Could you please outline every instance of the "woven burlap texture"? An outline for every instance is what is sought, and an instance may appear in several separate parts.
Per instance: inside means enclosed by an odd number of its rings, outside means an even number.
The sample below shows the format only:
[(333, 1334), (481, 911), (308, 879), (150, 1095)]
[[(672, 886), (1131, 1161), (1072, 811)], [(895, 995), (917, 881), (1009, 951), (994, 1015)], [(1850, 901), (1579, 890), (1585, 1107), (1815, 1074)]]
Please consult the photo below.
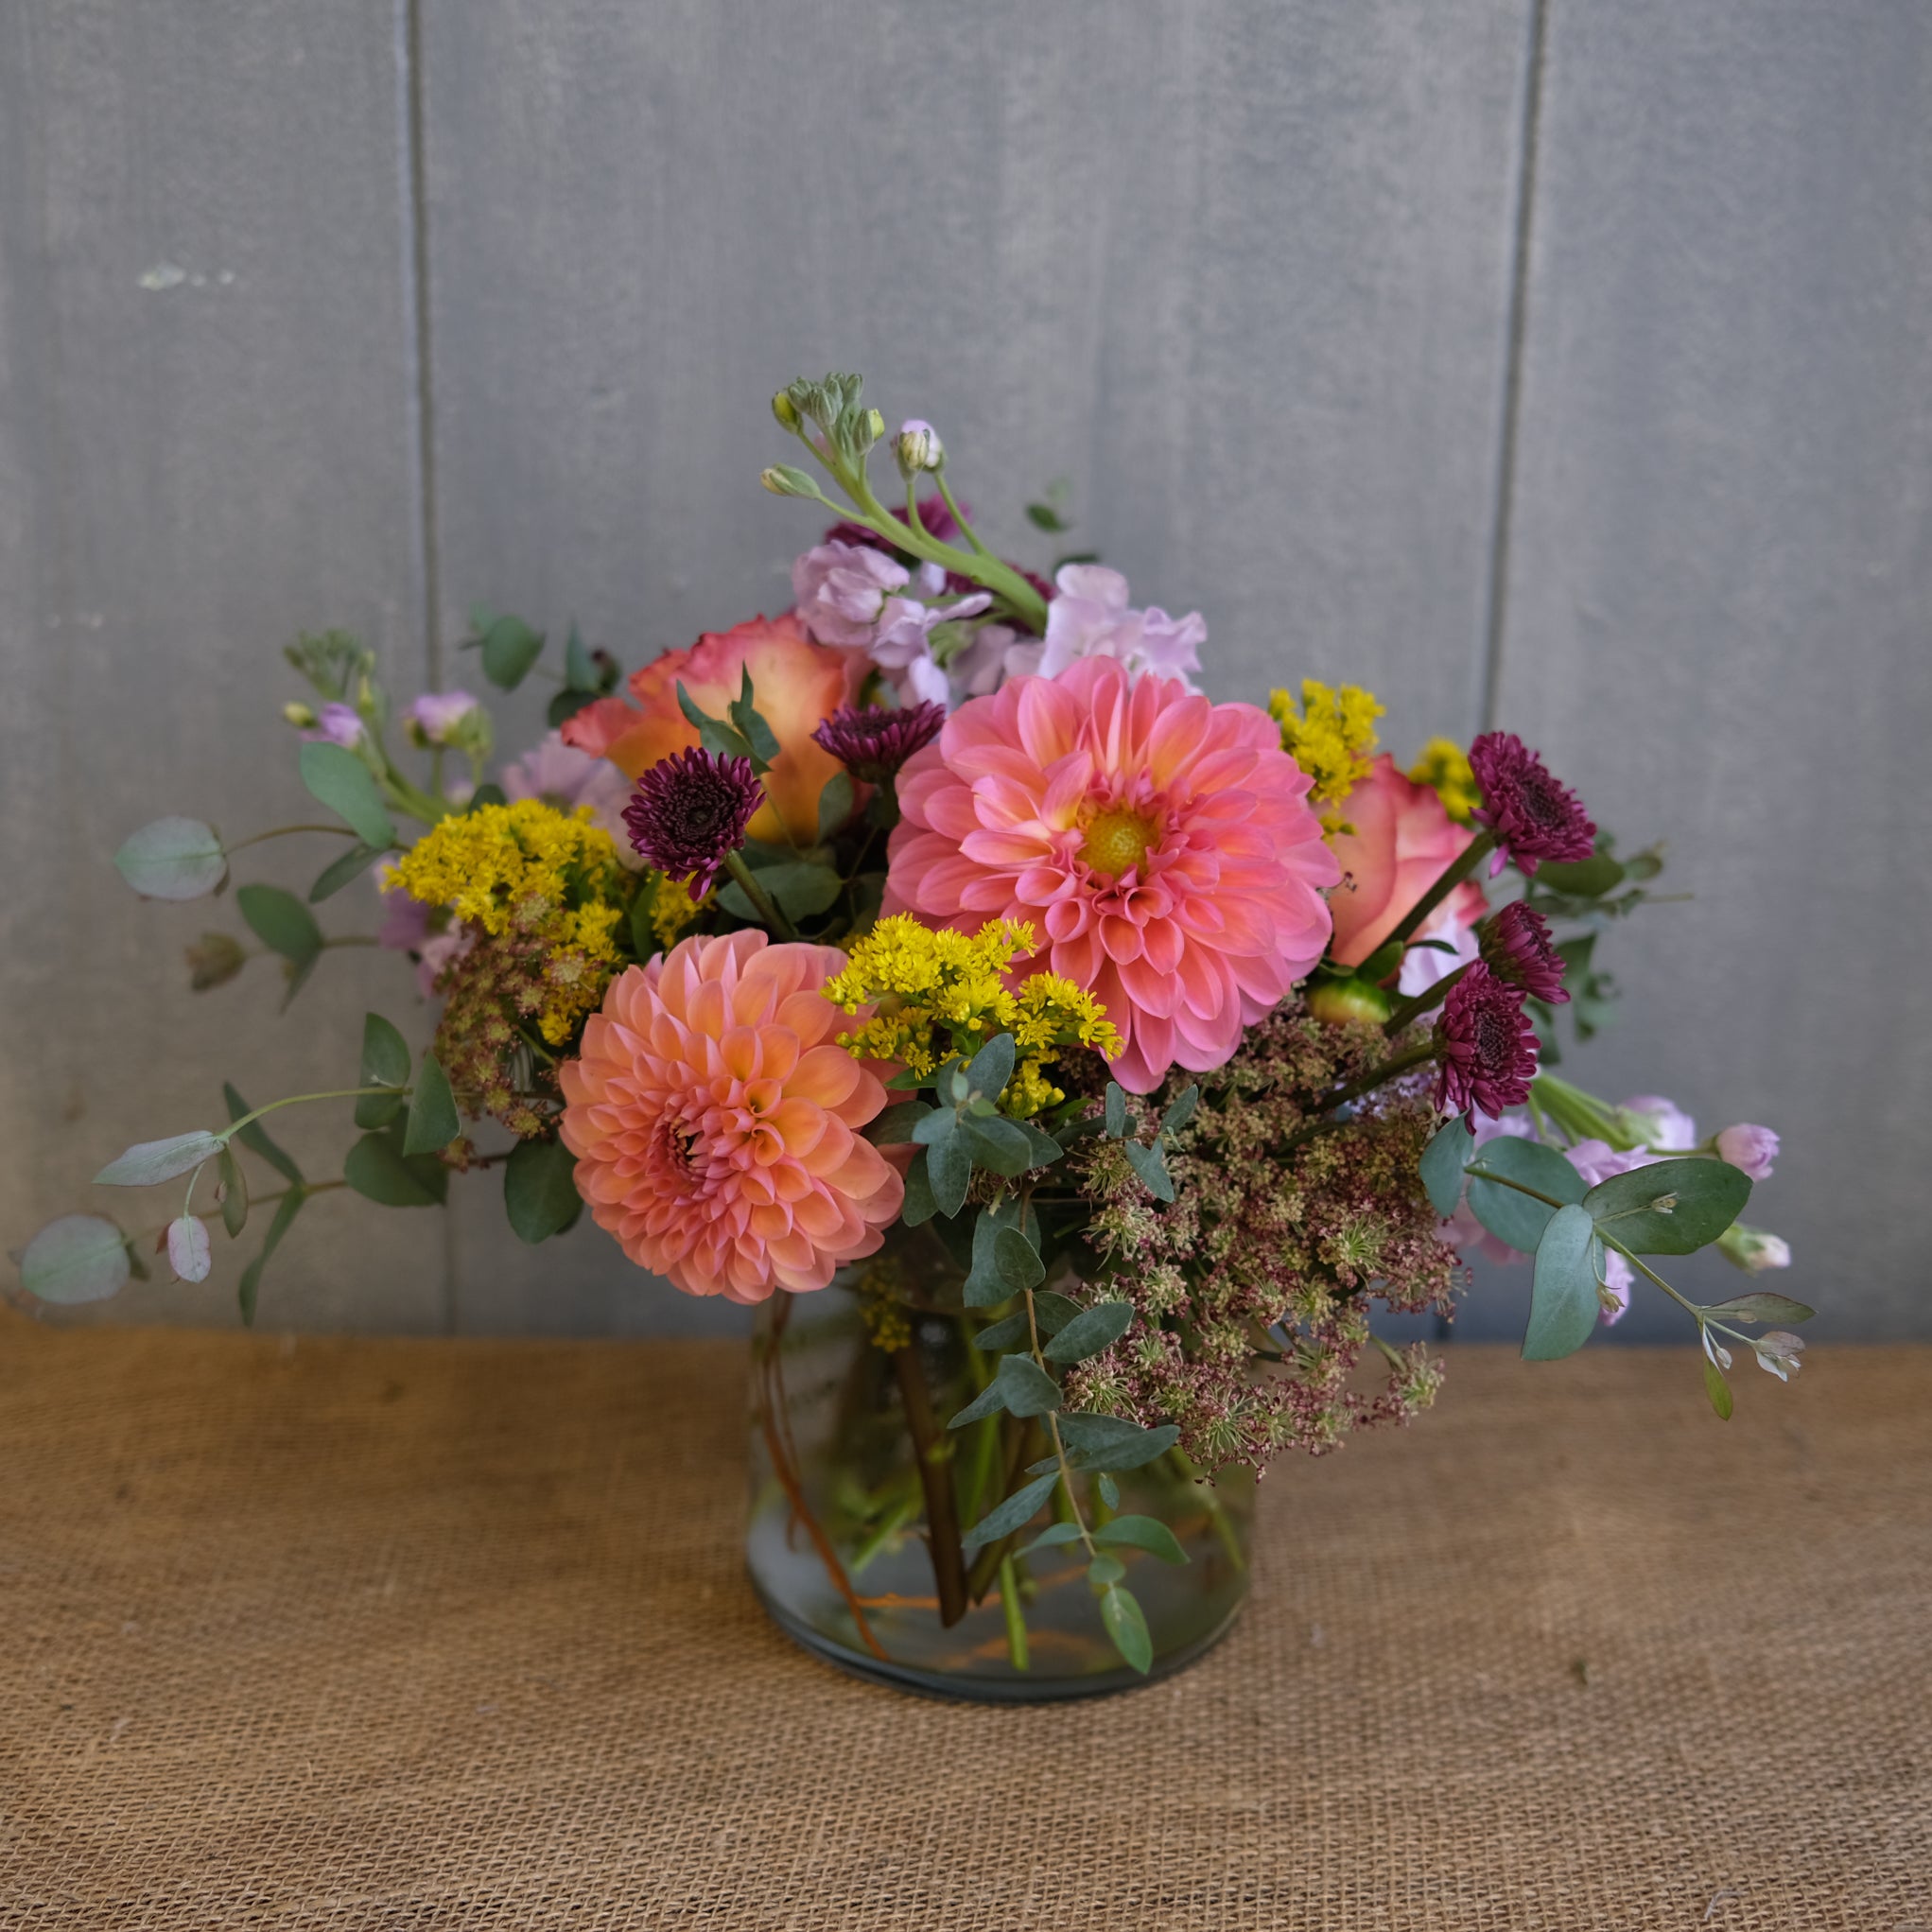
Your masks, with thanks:
[(845, 1679), (796, 1650), (766, 1622), (741, 1574), (742, 1354), (731, 1345), (283, 1340), (179, 1332), (47, 1331), (0, 1316), (1, 1927), (47, 1932), (196, 1928), (789, 1928), (794, 1932), (1143, 1928), (1931, 1928), (1932, 1349), (1822, 1349), (1790, 1389), (1745, 1368), (1728, 1427), (1705, 1409), (1694, 1355), (1599, 1349), (1554, 1366), (1458, 1349), (1442, 1401), (1416, 1426), (1276, 1471), (1264, 1485), (1253, 1603), (1222, 1649), (1176, 1680), (1097, 1703), (1014, 1710), (932, 1704)]

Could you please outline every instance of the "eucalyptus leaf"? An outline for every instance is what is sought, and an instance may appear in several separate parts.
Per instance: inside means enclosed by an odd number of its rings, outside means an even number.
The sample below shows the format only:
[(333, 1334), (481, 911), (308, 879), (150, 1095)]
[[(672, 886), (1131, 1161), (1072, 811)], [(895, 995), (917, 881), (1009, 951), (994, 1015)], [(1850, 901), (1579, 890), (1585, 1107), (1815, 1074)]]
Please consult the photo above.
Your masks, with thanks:
[(113, 863), (127, 883), (139, 895), (152, 899), (184, 901), (206, 896), (218, 890), (227, 877), (227, 858), (218, 835), (204, 822), (171, 815), (150, 822), (131, 835), (114, 855)]
[(166, 1233), (166, 1245), (170, 1264), (177, 1278), (183, 1282), (199, 1282), (206, 1279), (212, 1267), (212, 1247), (207, 1228), (200, 1217), (185, 1211), (169, 1224)]
[(470, 815), (489, 808), (505, 806), (508, 802), (507, 796), (500, 786), (494, 782), (486, 782), (475, 788), (463, 809), (463, 815)]
[(1071, 1364), (1093, 1356), (1115, 1345), (1132, 1324), (1136, 1311), (1130, 1302), (1106, 1300), (1081, 1311), (1042, 1350), (1047, 1359), (1057, 1364)]
[(863, 1137), (875, 1145), (902, 1144), (918, 1139), (914, 1130), (935, 1111), (922, 1102), (911, 1101), (897, 1104), (886, 1109), (862, 1129)]
[(981, 1045), (966, 1068), (969, 1092), (990, 1101), (996, 1101), (1012, 1077), (1016, 1057), (1016, 1045), (1012, 1034), (1002, 1032)]
[(914, 1157), (905, 1175), (904, 1195), (900, 1218), (905, 1227), (917, 1227), (931, 1221), (938, 1211), (928, 1175), (925, 1150), (921, 1149)]
[(934, 1201), (941, 1211), (949, 1216), (957, 1215), (965, 1202), (972, 1169), (971, 1155), (961, 1137), (954, 1133), (926, 1147), (926, 1168)]
[(596, 693), (566, 687), (552, 694), (547, 705), (546, 720), (548, 726), (555, 731), (579, 712), (596, 701)]
[(578, 624), (573, 619), (566, 634), (564, 674), (566, 689), (575, 695), (595, 696), (600, 688), (596, 668), (589, 652), (583, 643)]
[(1034, 1161), (1033, 1143), (1015, 1123), (996, 1115), (978, 1118), (967, 1116), (961, 1120), (959, 1131), (976, 1164), (1007, 1177), (1015, 1177), (1028, 1171)]
[(1119, 1558), (1107, 1552), (1098, 1552), (1088, 1566), (1088, 1580), (1092, 1585), (1102, 1588), (1121, 1581), (1125, 1575), (1125, 1566)]
[(48, 1224), (35, 1235), (20, 1257), (22, 1285), (42, 1301), (62, 1305), (74, 1305), (110, 1298), (126, 1284), (131, 1272), (127, 1242), (118, 1227), (102, 1216), (71, 1213)]
[(1045, 1528), (1017, 1554), (1029, 1555), (1038, 1550), (1059, 1546), (1078, 1540), (1081, 1533), (1079, 1527), (1072, 1523), (1055, 1522)]
[(1020, 1292), (1037, 1285), (1044, 1278), (1044, 1266), (1033, 1244), (1014, 1227), (998, 1227), (993, 1239), (993, 1263), (996, 1271), (1009, 1292)]
[(1174, 1202), (1175, 1192), (1160, 1145), (1143, 1146), (1134, 1140), (1123, 1139), (1123, 1152), (1142, 1184), (1155, 1198), (1163, 1202)]
[(223, 1145), (218, 1162), (218, 1173), (220, 1191), (220, 1211), (225, 1231), (230, 1239), (237, 1239), (245, 1227), (249, 1213), (250, 1198), (245, 1171), (235, 1157), (232, 1145)]
[(817, 834), (820, 844), (827, 843), (851, 818), (855, 806), (855, 787), (849, 773), (841, 768), (823, 787), (819, 797)]
[(322, 902), (358, 877), (384, 854), (381, 848), (358, 842), (323, 869), (310, 888), (307, 896), (310, 904)]
[(483, 632), (480, 642), (482, 667), (486, 677), (502, 690), (513, 690), (531, 670), (542, 651), (545, 637), (518, 617), (507, 616), (494, 619)]
[[(270, 1138), (258, 1120), (234, 1130), (233, 1139), (276, 1170), (293, 1186), (303, 1185), (305, 1177), (293, 1159)], [(224, 1083), (223, 1095), (231, 1123), (245, 1119), (252, 1110), (232, 1084)]]
[[(800, 860), (757, 868), (755, 875), (758, 884), (787, 916), (795, 919), (813, 916), (829, 909), (844, 888), (838, 873), (828, 865)], [(740, 918), (754, 920), (761, 918), (742, 886), (733, 879), (720, 888), (717, 898), (721, 906)]]
[(767, 722), (756, 708), (756, 694), (750, 669), (741, 668), (740, 694), (728, 707), (731, 722), (750, 748), (756, 767), (762, 772), (780, 755), (778, 741)]
[(1058, 1424), (1063, 1440), (1075, 1452), (1071, 1459), (1077, 1468), (1091, 1471), (1127, 1471), (1146, 1465), (1172, 1448), (1179, 1438), (1178, 1425), (1167, 1424), (1149, 1429), (1123, 1418), (1073, 1411), (1060, 1415)]
[(967, 1558), (1023, 1526), (1044, 1504), (1059, 1478), (1057, 1471), (1036, 1478), (1005, 1500), (962, 1536), (962, 1550)]
[(1003, 1408), (1018, 1417), (1026, 1418), (1050, 1412), (1059, 1407), (1059, 1391), (1056, 1384), (1026, 1354), (1013, 1353), (1001, 1357), (992, 1384), (948, 1422), (950, 1429), (958, 1429)]
[(1596, 1245), (1595, 1225), (1584, 1207), (1569, 1203), (1549, 1218), (1535, 1252), (1531, 1308), (1522, 1348), (1523, 1358), (1536, 1361), (1561, 1359), (1582, 1347), (1594, 1329), (1601, 1312), (1592, 1254)]
[(1707, 1356), (1702, 1365), (1706, 1390), (1713, 1408), (1720, 1419), (1731, 1420), (1733, 1411), (1733, 1398), (1722, 1372)]
[(1191, 1084), (1171, 1105), (1162, 1119), (1160, 1132), (1164, 1136), (1176, 1134), (1188, 1124), (1196, 1110), (1200, 1090), (1197, 1084)]
[(1144, 1515), (1123, 1515), (1093, 1530), (1096, 1542), (1136, 1547), (1154, 1555), (1158, 1560), (1171, 1565), (1184, 1565), (1190, 1560), (1171, 1528), (1157, 1520)]
[(1119, 1509), (1120, 1494), (1118, 1487), (1111, 1474), (1100, 1473), (1097, 1478), (1097, 1486), (1102, 1501), (1109, 1510)]
[(1528, 1140), (1499, 1136), (1479, 1149), (1469, 1175), (1469, 1202), (1482, 1227), (1513, 1248), (1533, 1255), (1555, 1208), (1516, 1189), (1480, 1178), (1476, 1169), (1488, 1168), (1554, 1199), (1559, 1206), (1582, 1201), (1586, 1186), (1575, 1168), (1555, 1149)]
[(1583, 1198), (1600, 1231), (1638, 1253), (1682, 1255), (1692, 1253), (1716, 1239), (1737, 1219), (1751, 1192), (1750, 1177), (1727, 1162), (1714, 1159), (1676, 1158), (1652, 1163), (1611, 1177), (1591, 1189)]
[(1029, 1153), (1027, 1172), (1036, 1171), (1059, 1159), (1065, 1151), (1058, 1140), (1027, 1120), (1019, 1120), (1012, 1123), (1027, 1139)]
[(393, 1138), (387, 1132), (365, 1133), (352, 1147), (344, 1162), (344, 1178), (354, 1190), (380, 1205), (401, 1208), (439, 1205), (441, 1197), (416, 1168), (407, 1162)]
[(322, 949), (322, 935), (312, 913), (305, 903), (290, 893), (275, 886), (254, 883), (238, 888), (235, 900), (246, 922), (266, 946), (299, 966), (312, 960)]
[(222, 1140), (201, 1129), (160, 1140), (133, 1144), (95, 1176), (95, 1184), (134, 1187), (152, 1185), (187, 1173), (221, 1154)]
[(1116, 1584), (1103, 1592), (1100, 1601), (1103, 1622), (1119, 1653), (1131, 1667), (1143, 1676), (1150, 1671), (1153, 1659), (1152, 1642), (1144, 1615), (1137, 1599), (1122, 1585)]
[(742, 735), (730, 725), (711, 718), (700, 708), (680, 681), (676, 687), (676, 694), (681, 712), (698, 732), (702, 747), (719, 757), (752, 757), (752, 748)]
[(1052, 1291), (1042, 1291), (1034, 1296), (1032, 1323), (1024, 1308), (980, 1332), (974, 1338), (975, 1347), (989, 1353), (1028, 1345), (1035, 1325), (1042, 1336), (1051, 1337), (1060, 1332), (1081, 1311), (1067, 1297)]
[(1598, 897), (1615, 889), (1626, 879), (1626, 866), (1603, 853), (1585, 860), (1569, 862), (1544, 861), (1539, 865), (1535, 879), (1536, 887), (1580, 897)]
[(1420, 1177), (1431, 1205), (1439, 1218), (1446, 1221), (1453, 1215), (1461, 1200), (1464, 1166), (1473, 1150), (1473, 1137), (1466, 1118), (1456, 1117), (1443, 1123), (1425, 1148), (1419, 1165)]
[(575, 1157), (560, 1140), (521, 1140), (504, 1166), (505, 1209), (512, 1227), (521, 1241), (533, 1245), (567, 1230), (577, 1220), (583, 1205), (574, 1182)]
[[(411, 1054), (401, 1032), (381, 1015), (371, 1012), (366, 1015), (357, 1085), (402, 1088), (409, 1084), (411, 1068)], [(359, 1098), (356, 1111), (357, 1124), (367, 1127), (385, 1124), (397, 1109), (395, 1102), (381, 1094)], [(381, 1118), (365, 1119), (365, 1106), (382, 1109)]]
[(416, 1078), (402, 1151), (405, 1156), (431, 1155), (447, 1146), (461, 1132), (461, 1122), (447, 1076), (434, 1053), (426, 1054)]
[(366, 845), (383, 851), (396, 844), (396, 831), (369, 768), (348, 748), (327, 741), (313, 741), (303, 744), (298, 763), (303, 784), (317, 800), (342, 819)]
[(1812, 1308), (1784, 1296), (1766, 1292), (1747, 1294), (1706, 1308), (1703, 1313), (1724, 1321), (1799, 1323), (1812, 1318), (1817, 1312)]
[(291, 1185), (291, 1190), (283, 1196), (272, 1218), (260, 1251), (245, 1269), (239, 1282), (237, 1293), (239, 1310), (245, 1326), (252, 1324), (256, 1308), (260, 1279), (265, 1267), (306, 1199), (305, 1189)]
[(1124, 1090), (1115, 1082), (1109, 1080), (1105, 1096), (1105, 1124), (1106, 1136), (1122, 1140), (1126, 1135), (1127, 1121)]

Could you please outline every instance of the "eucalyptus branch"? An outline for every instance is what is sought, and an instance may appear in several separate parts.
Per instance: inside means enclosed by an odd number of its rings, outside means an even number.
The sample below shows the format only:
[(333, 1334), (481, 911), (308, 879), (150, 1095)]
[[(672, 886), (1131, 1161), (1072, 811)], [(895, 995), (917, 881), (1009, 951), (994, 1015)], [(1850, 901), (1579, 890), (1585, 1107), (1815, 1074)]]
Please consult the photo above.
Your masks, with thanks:
[(305, 1103), (380, 1094), (409, 1099), (412, 1091), (411, 1087), (364, 1086), (350, 1089), (340, 1089), (288, 1096), (267, 1104), (232, 1122), (211, 1138), (225, 1144), (245, 1127), (266, 1115), (287, 1105)]
[(224, 849), (229, 855), (273, 839), (302, 833), (324, 833), (355, 839), (357, 835), (345, 825), (298, 824), (275, 828), (258, 833), (226, 845)]

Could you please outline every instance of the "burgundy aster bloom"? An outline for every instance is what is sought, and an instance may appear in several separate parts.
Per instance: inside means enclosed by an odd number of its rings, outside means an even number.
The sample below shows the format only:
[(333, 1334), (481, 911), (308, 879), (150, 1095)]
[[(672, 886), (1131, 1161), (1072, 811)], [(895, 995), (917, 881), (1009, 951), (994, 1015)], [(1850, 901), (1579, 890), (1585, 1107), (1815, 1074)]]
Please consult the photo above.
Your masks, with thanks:
[(1548, 925), (1540, 914), (1520, 901), (1511, 901), (1484, 922), (1479, 929), (1480, 954), (1484, 963), (1498, 979), (1523, 989), (1529, 996), (1550, 1003), (1566, 1002), (1570, 997), (1561, 983), (1567, 966), (1551, 940)]
[(1521, 987), (1505, 983), (1479, 961), (1448, 995), (1435, 1034), (1439, 1051), (1436, 1093), (1438, 1111), (1461, 1113), (1472, 1108), (1495, 1118), (1527, 1099), (1538, 1063), (1538, 1042), (1523, 1010), (1525, 995)]
[(1477, 737), (1470, 750), (1470, 764), (1483, 795), (1483, 804), (1471, 816), (1492, 832), (1499, 849), (1491, 872), (1500, 871), (1506, 855), (1527, 876), (1534, 874), (1540, 862), (1576, 862), (1593, 856), (1596, 828), (1576, 794), (1551, 775), (1538, 754), (1528, 749), (1515, 734), (1492, 732)]
[(936, 737), (947, 720), (946, 707), (937, 702), (923, 702), (907, 709), (892, 710), (877, 707), (842, 706), (812, 732), (813, 740), (845, 766), (854, 776), (865, 782), (881, 783), (893, 776), (912, 756)]
[(762, 802), (762, 789), (748, 757), (727, 757), (695, 747), (659, 761), (642, 774), (622, 816), (633, 845), (648, 864), (671, 879), (688, 879), (691, 900), (700, 902), (712, 887), (726, 857), (742, 844), (749, 820)]

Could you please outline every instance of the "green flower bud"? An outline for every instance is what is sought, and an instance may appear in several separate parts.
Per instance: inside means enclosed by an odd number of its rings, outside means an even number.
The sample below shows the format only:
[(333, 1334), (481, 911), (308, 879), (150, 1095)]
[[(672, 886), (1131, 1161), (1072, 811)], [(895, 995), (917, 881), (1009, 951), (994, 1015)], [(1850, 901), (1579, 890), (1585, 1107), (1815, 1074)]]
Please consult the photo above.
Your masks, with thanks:
[(1305, 999), (1311, 1015), (1325, 1025), (1339, 1025), (1351, 1022), (1384, 1023), (1394, 1009), (1389, 997), (1381, 987), (1359, 978), (1323, 981), (1309, 987)]
[(779, 496), (813, 498), (820, 494), (810, 477), (801, 470), (786, 465), (774, 465), (761, 471), (760, 481), (767, 490)]
[(287, 722), (299, 729), (307, 729), (315, 727), (318, 722), (317, 712), (307, 704), (298, 700), (289, 702), (283, 706), (282, 713)]
[(771, 405), (774, 415), (779, 425), (789, 432), (797, 432), (801, 420), (798, 411), (786, 392), (780, 391), (773, 396)]
[(895, 442), (895, 453), (902, 477), (909, 482), (918, 474), (941, 471), (945, 461), (945, 453), (941, 439), (931, 424), (919, 419), (911, 419), (903, 424)]

